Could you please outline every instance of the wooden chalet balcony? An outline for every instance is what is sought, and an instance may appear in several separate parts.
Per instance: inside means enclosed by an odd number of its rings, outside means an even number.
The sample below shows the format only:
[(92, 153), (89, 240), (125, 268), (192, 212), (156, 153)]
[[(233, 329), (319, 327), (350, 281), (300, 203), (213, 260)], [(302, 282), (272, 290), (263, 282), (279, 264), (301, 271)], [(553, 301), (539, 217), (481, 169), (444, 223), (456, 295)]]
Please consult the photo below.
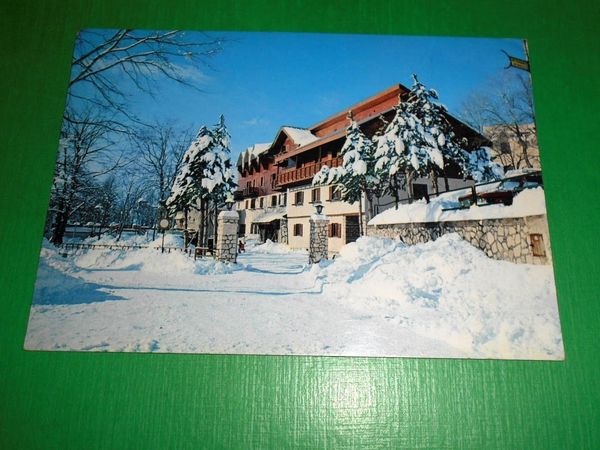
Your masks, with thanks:
[(259, 187), (245, 187), (244, 189), (235, 191), (233, 195), (235, 200), (239, 200), (245, 198), (250, 198), (257, 197), (261, 194), (260, 190), (261, 191)]
[(317, 172), (319, 172), (322, 166), (326, 165), (331, 168), (334, 167), (338, 167), (342, 165), (342, 157), (338, 157), (331, 159), (325, 159), (315, 163), (309, 164), (299, 168), (286, 169), (281, 171), (277, 174), (276, 181), (277, 188), (288, 184), (292, 184), (305, 181), (312, 179)]

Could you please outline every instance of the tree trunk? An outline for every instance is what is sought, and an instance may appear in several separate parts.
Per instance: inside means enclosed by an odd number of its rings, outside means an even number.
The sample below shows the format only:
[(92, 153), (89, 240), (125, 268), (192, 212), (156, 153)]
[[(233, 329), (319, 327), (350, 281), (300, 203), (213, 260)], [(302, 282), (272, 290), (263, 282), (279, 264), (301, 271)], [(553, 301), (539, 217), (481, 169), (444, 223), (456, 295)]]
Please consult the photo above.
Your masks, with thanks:
[(432, 186), (434, 191), (436, 195), (439, 195), (439, 188), (438, 184), (437, 175), (434, 169), (432, 169), (430, 173), (430, 174), (432, 181)]
[(218, 231), (217, 232), (218, 214), (219, 214), (217, 202), (215, 200), (214, 205), (214, 224), (213, 243), (213, 247), (216, 248), (217, 239), (217, 235)]
[(413, 173), (411, 172), (407, 172), (406, 175), (406, 186), (409, 199), (409, 203), (412, 203), (414, 199), (414, 192), (412, 183), (413, 179)]
[(362, 236), (364, 235), (363, 228), (363, 223), (362, 204), (362, 192), (361, 195), (359, 197), (359, 235)]
[(529, 159), (528, 150), (529, 146), (527, 141), (526, 138), (521, 131), (520, 127), (517, 124), (515, 127), (515, 133), (518, 140), (520, 146), (521, 146), (523, 158), (526, 164), (526, 167), (531, 168), (533, 167)]
[(63, 211), (59, 211), (56, 215), (52, 232), (51, 242), (55, 245), (60, 245), (63, 243), (64, 235), (66, 231), (67, 222), (69, 217)]
[(205, 220), (204, 222), (205, 217), (204, 210), (205, 212), (204, 203), (204, 199), (200, 199), (200, 217), (199, 221), (198, 238), (198, 246), (200, 247), (204, 247)]

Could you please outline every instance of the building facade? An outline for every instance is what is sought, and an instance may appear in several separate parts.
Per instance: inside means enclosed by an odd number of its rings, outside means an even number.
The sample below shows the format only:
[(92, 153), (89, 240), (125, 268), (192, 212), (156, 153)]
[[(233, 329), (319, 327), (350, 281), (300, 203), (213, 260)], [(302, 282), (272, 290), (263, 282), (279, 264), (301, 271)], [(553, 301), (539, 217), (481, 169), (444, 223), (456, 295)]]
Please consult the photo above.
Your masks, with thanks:
[[(269, 239), (287, 244), (294, 249), (309, 249), (309, 218), (315, 211), (315, 204), (321, 203), (330, 222), (328, 232), (330, 253), (337, 253), (343, 245), (355, 241), (371, 216), (395, 205), (396, 201), (408, 199), (407, 191), (399, 191), (397, 197), (385, 196), (375, 199), (370, 204), (366, 199), (352, 204), (341, 200), (335, 186), (312, 186), (312, 179), (322, 166), (337, 167), (342, 165), (341, 150), (343, 146), (349, 121), (347, 115), (351, 110), (353, 118), (367, 136), (371, 137), (394, 117), (396, 105), (404, 99), (409, 90), (404, 86), (397, 84), (376, 95), (365, 100), (306, 129), (286, 126), (279, 129), (272, 143), (253, 146), (242, 152), (238, 160), (239, 182), (240, 190), (236, 192), (237, 209), (240, 213), (240, 235), (264, 240)], [(469, 186), (472, 182), (462, 180), (458, 175), (458, 168), (449, 165), (445, 171), (445, 176), (437, 179), (438, 192)], [(458, 120), (447, 116), (458, 136), (466, 138), (473, 149), (489, 143), (486, 139)], [(421, 198), (434, 193), (434, 184), (430, 178), (420, 178), (413, 181), (414, 198)], [(362, 227), (359, 222), (361, 215), (363, 219)]]
[(528, 168), (541, 169), (536, 128), (534, 124), (523, 124), (519, 125), (505, 125), (483, 126), (483, 134), (493, 143), (492, 148), (492, 156), (494, 161), (502, 164), (505, 170)]

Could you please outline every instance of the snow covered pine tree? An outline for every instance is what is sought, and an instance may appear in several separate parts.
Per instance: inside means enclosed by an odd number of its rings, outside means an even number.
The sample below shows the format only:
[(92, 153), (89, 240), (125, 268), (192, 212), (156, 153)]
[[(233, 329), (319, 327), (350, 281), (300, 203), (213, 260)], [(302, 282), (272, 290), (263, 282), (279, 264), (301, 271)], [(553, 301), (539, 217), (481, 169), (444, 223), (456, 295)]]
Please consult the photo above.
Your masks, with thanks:
[(204, 158), (207, 163), (204, 173), (205, 177), (202, 182), (203, 186), (208, 190), (208, 197), (213, 202), (214, 220), (214, 241), (216, 244), (217, 236), (217, 226), (216, 226), (219, 209), (222, 205), (237, 187), (232, 169), (230, 143), (230, 136), (225, 125), (225, 120), (223, 115), (221, 115), (218, 122), (213, 129), (213, 136), (215, 144), (212, 153), (205, 155)]
[(373, 142), (363, 133), (353, 117), (352, 111), (349, 111), (348, 116), (351, 122), (346, 134), (346, 139), (340, 153), (342, 157), (342, 166), (338, 168), (330, 168), (324, 165), (313, 178), (312, 185), (319, 185), (335, 183), (340, 183), (335, 189), (339, 190), (341, 199), (350, 203), (359, 202), (359, 226), (361, 235), (367, 234), (364, 229), (362, 200), (364, 195), (370, 205), (374, 193), (377, 189), (379, 180), (374, 173), (374, 166), (373, 161), (375, 148)]
[[(170, 213), (174, 214), (178, 211), (184, 212), (184, 230), (188, 230), (188, 215), (192, 207), (198, 209), (198, 203), (202, 216), (203, 210), (203, 203), (202, 199), (206, 196), (207, 191), (203, 184), (205, 163), (203, 158), (206, 154), (211, 152), (214, 146), (214, 139), (213, 134), (206, 126), (202, 126), (199, 131), (194, 141), (193, 141), (184, 155), (180, 169), (175, 179), (171, 190), (171, 194), (167, 200), (166, 205)], [(187, 231), (186, 234), (185, 244), (187, 247), (188, 241)], [(203, 221), (201, 217), (201, 229), (203, 225)]]
[(374, 173), (381, 179), (387, 182), (387, 192), (397, 197), (397, 189), (405, 185), (410, 199), (414, 198), (411, 182), (418, 177), (430, 177), (435, 191), (439, 192), (437, 177), (445, 175), (444, 169), (449, 162), (454, 163), (461, 169), (463, 178), (471, 176), (477, 181), (501, 177), (501, 167), (491, 161), (487, 148), (469, 152), (455, 134), (447, 116), (447, 109), (437, 101), (439, 97), (435, 90), (426, 88), (413, 74), (414, 83), (405, 102), (401, 101), (396, 109), (396, 115), (376, 142)]
[(177, 211), (184, 211), (185, 230), (187, 230), (188, 213), (192, 207), (200, 211), (198, 244), (202, 247), (206, 242), (206, 224), (209, 208), (209, 201), (212, 201), (216, 209), (235, 188), (236, 184), (233, 176), (229, 145), (229, 135), (226, 129), (223, 116), (221, 116), (218, 124), (211, 131), (205, 126), (201, 127), (195, 140), (190, 146), (183, 158), (183, 162), (173, 185), (167, 204), (172, 214)]

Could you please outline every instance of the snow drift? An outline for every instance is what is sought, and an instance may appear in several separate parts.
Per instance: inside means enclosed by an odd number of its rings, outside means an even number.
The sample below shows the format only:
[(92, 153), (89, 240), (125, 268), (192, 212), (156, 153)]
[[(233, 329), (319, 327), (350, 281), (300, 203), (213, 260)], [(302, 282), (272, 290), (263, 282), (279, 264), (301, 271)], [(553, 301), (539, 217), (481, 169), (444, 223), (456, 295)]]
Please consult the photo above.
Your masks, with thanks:
[[(449, 356), (465, 355), (469, 357), (490, 358), (562, 359), (563, 351), (552, 268), (543, 266), (517, 264), (489, 259), (484, 253), (464, 241), (456, 234), (448, 234), (435, 241), (409, 246), (399, 241), (370, 237), (361, 237), (357, 242), (346, 245), (335, 260), (313, 268), (312, 273), (324, 283), (324, 294), (345, 302), (346, 306), (369, 316), (378, 316), (402, 328), (406, 328), (423, 337), (432, 338), (453, 347), (457, 353)], [(429, 356), (443, 356), (431, 349)]]
[(413, 203), (400, 205), (397, 209), (391, 208), (382, 212), (369, 221), (369, 225), (377, 225), (407, 223), (416, 223), (473, 220), (509, 218), (546, 214), (546, 208), (543, 188), (539, 187), (534, 189), (526, 189), (515, 196), (512, 205), (508, 206), (500, 204), (481, 206), (474, 205), (467, 209), (447, 210), (443, 209), (458, 207), (458, 197), (469, 194), (469, 189), (455, 191), (443, 194), (431, 199), (430, 203), (420, 200)]
[(223, 265), (210, 259), (194, 261), (179, 253), (164, 254), (150, 249), (124, 253), (116, 251), (81, 251), (64, 259), (53, 247), (43, 249), (26, 342), (26, 349), (53, 350), (138, 351), (190, 353), (275, 354), (537, 359), (563, 359), (563, 351), (552, 271), (550, 267), (494, 261), (455, 235), (446, 235), (436, 241), (409, 246), (394, 240), (366, 237), (344, 247), (337, 258), (308, 268), (306, 253), (242, 253), (238, 265)]
[(290, 249), (286, 244), (276, 243), (268, 239), (264, 243), (252, 246), (249, 250), (253, 253), (266, 254), (285, 254), (293, 252), (295, 250)]

